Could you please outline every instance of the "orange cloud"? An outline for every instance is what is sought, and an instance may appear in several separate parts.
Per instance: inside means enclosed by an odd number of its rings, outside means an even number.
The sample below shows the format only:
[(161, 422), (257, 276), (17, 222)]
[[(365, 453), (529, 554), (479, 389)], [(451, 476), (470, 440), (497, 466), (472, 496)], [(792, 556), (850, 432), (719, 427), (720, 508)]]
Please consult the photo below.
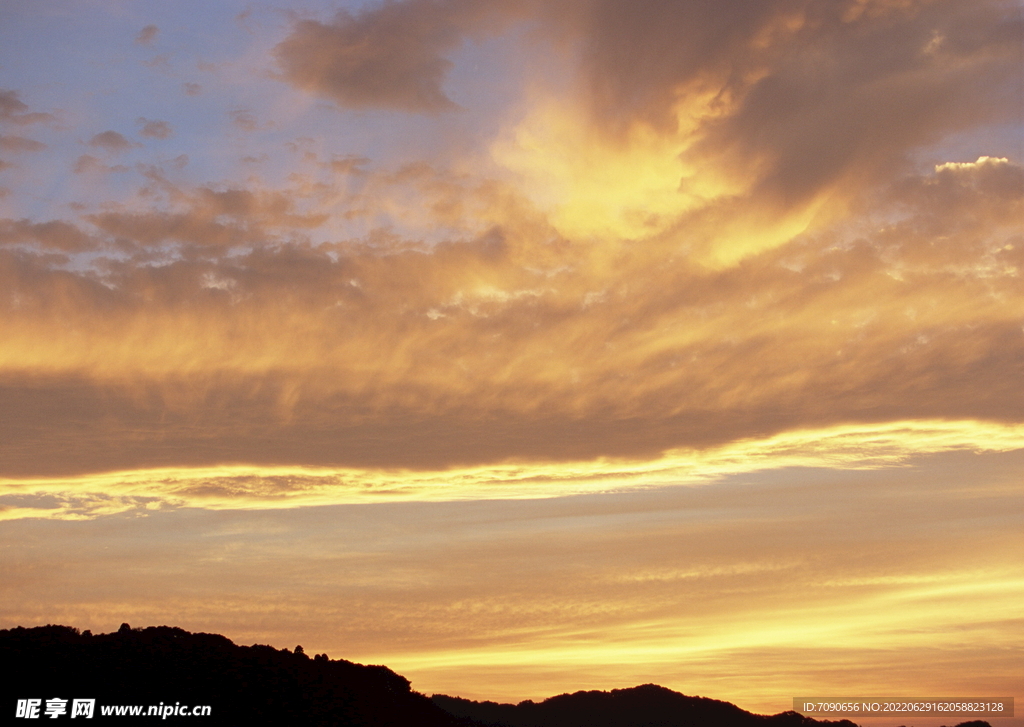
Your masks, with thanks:
[[(621, 3), (595, 2), (550, 15), (528, 4), (403, 3), (297, 27), (277, 52), (282, 63), (306, 30), (339, 52), (395, 27), (419, 39), (410, 56), (380, 52), (399, 66), (426, 53), (428, 71), (465, 36), (492, 31), (532, 12), (571, 47), (571, 90), (557, 96), (553, 79), (539, 77), (480, 158), (387, 165), (295, 141), (296, 167), (278, 187), (256, 178), (222, 185), (187, 185), (150, 166), (140, 190), (64, 221), (6, 220), (0, 266), (9, 314), (0, 320), (2, 398), (23, 420), (9, 426), (6, 463), (17, 474), (222, 464), (443, 467), (513, 460), (574, 461), (600, 457), (657, 458), (667, 451), (848, 423), (940, 418), (1017, 422), (1022, 404), (1014, 373), (1022, 350), (1019, 233), (1021, 167), (995, 152), (976, 162), (942, 160), (929, 171), (914, 173), (907, 159), (928, 140), (1008, 113), (999, 91), (1014, 84), (1007, 19), (995, 3), (965, 15), (955, 2), (864, 4), (863, 8), (780, 2), (715, 5), (714, 23), (697, 22), (710, 5), (659, 3), (633, 18)], [(363, 100), (421, 110), (431, 105), (401, 84), (386, 84), (396, 98)], [(65, 401), (81, 401), (81, 421), (61, 415)], [(55, 437), (65, 442), (64, 456), (40, 456)], [(91, 255), (72, 264), (52, 253)], [(432, 69), (419, 90), (441, 83)], [(633, 67), (614, 61), (635, 51)], [(101, 169), (84, 157), (75, 169)], [(832, 63), (816, 63), (827, 46)]]
[[(680, 254), (673, 231), (640, 245), (563, 239), (529, 205), (500, 186), (473, 186), (426, 170), (370, 177), (363, 192), (304, 197), (273, 191), (168, 188), (174, 211), (111, 211), (87, 216), (95, 232), (65, 223), (6, 223), (7, 244), (111, 251), (97, 273), (69, 273), (26, 250), (0, 258), (9, 307), (0, 364), (9, 383), (7, 408), (29, 418), (11, 430), (9, 467), (117, 467), (170, 464), (162, 444), (173, 430), (183, 464), (243, 461), (331, 464), (434, 466), (514, 457), (568, 459), (602, 456), (653, 456), (677, 446), (705, 445), (808, 426), (921, 417), (982, 418), (1015, 422), (1021, 404), (1013, 371), (1024, 342), (1017, 282), (1020, 167), (1000, 160), (982, 160), (899, 181), (887, 194), (890, 202), (856, 224), (843, 222), (714, 272)], [(426, 245), (401, 240), (314, 244), (296, 236), (332, 223), (323, 204), (394, 205), (395, 194), (412, 186), (425, 219), (443, 219), (455, 229), (488, 220), (492, 227), (464, 241)], [(97, 418), (65, 458), (39, 458), (46, 441), (30, 432), (72, 430), (42, 402), (64, 399), (67, 386), (86, 402), (84, 416)], [(127, 436), (132, 446), (103, 454), (86, 441)], [(699, 212), (692, 214), (693, 230), (714, 236)]]

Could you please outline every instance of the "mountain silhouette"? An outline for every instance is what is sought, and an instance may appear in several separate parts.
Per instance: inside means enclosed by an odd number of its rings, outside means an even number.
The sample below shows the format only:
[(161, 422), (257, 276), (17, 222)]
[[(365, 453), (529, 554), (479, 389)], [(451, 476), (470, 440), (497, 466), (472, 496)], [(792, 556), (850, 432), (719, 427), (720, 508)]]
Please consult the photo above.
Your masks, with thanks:
[(628, 689), (618, 689), (610, 691), (584, 691), (556, 696), (537, 703), (528, 700), (515, 705), (490, 702), (476, 702), (444, 695), (433, 695), (432, 700), (449, 713), (491, 727), (701, 727), (713, 725), (717, 727), (809, 727), (813, 725), (831, 725), (835, 727), (857, 727), (851, 721), (819, 721), (791, 711), (769, 716), (755, 715), (727, 702), (701, 697), (688, 696), (654, 684), (647, 684)]
[[(9, 668), (0, 690), (4, 695), (1, 716), (14, 717), (18, 699), (51, 699), (96, 698), (95, 719), (101, 719), (101, 705), (210, 705), (210, 717), (171, 717), (167, 720), (201, 725), (231, 725), (254, 724), (373, 727), (454, 727), (458, 722), (423, 695), (411, 690), (409, 681), (383, 666), (365, 666), (320, 655), (310, 658), (297, 646), (294, 652), (261, 645), (238, 646), (222, 635), (189, 632), (168, 626), (132, 629), (126, 624), (117, 632), (95, 636), (64, 625), (0, 630), (0, 662)], [(110, 717), (110, 722), (131, 723), (131, 717)], [(152, 724), (155, 718), (143, 716), (134, 721)]]
[[(0, 662), (7, 666), (7, 675), (0, 685), (0, 722), (31, 723), (15, 718), (19, 700), (35, 700), (41, 719), (48, 702), (67, 699), (65, 718), (69, 718), (73, 699), (95, 699), (94, 720), (152, 724), (154, 716), (107, 715), (102, 708), (137, 706), (144, 711), (151, 706), (166, 710), (179, 707), (210, 706), (209, 715), (201, 718), (170, 713), (159, 721), (214, 725), (262, 724), (352, 727), (810, 727), (817, 725), (856, 727), (851, 721), (818, 721), (790, 711), (771, 716), (754, 715), (726, 702), (684, 695), (653, 684), (607, 692), (593, 691), (559, 695), (537, 703), (527, 700), (516, 705), (472, 701), (440, 694), (429, 698), (412, 690), (408, 680), (383, 666), (366, 666), (318, 655), (310, 658), (299, 645), (292, 651), (263, 645), (237, 646), (226, 637), (165, 626), (134, 629), (124, 623), (117, 632), (95, 635), (62, 625), (0, 630)], [(957, 727), (989, 727), (988, 722), (974, 721)]]
[[(528, 700), (515, 704), (501, 704), (489, 701), (479, 702), (443, 695), (434, 695), (430, 698), (444, 710), (464, 720), (462, 724), (474, 727), (811, 727), (815, 725), (829, 725), (833, 727), (859, 727), (849, 720), (816, 720), (793, 711), (788, 711), (769, 716), (753, 714), (727, 702), (702, 697), (688, 696), (654, 684), (648, 684), (632, 688), (603, 691), (583, 691), (555, 696), (538, 703)], [(956, 727), (991, 727), (987, 721), (960, 722)]]
[[(788, 711), (769, 716), (750, 713), (728, 702), (701, 697), (688, 696), (654, 684), (647, 684), (632, 688), (603, 691), (583, 691), (555, 696), (538, 703), (528, 700), (515, 704), (501, 704), (489, 701), (479, 702), (437, 694), (430, 698), (447, 712), (463, 720), (461, 724), (471, 727), (811, 727), (815, 725), (838, 727), (860, 727), (849, 720), (816, 720), (794, 711)], [(992, 727), (988, 722), (978, 720), (960, 723), (955, 727)]]

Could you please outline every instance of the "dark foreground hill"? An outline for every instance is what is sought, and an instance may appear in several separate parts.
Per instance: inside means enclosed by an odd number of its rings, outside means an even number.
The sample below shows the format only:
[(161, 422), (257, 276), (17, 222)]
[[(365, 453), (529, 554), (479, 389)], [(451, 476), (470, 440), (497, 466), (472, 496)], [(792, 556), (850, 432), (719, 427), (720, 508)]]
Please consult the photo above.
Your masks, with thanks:
[(850, 721), (818, 721), (791, 711), (771, 716), (755, 715), (727, 702), (700, 697), (687, 696), (653, 684), (648, 684), (628, 689), (617, 689), (610, 692), (584, 691), (556, 696), (538, 703), (527, 700), (516, 705), (472, 701), (435, 694), (432, 700), (447, 712), (491, 726), (514, 727), (630, 727), (634, 725), (646, 727), (703, 727), (708, 724), (717, 727), (810, 727), (814, 725), (830, 725), (834, 727), (857, 727)]
[[(103, 721), (102, 706), (141, 706), (143, 716), (150, 706), (210, 706), (210, 716), (170, 716), (168, 721), (204, 725), (341, 725), (385, 727), (454, 727), (458, 722), (424, 696), (410, 689), (410, 682), (383, 666), (365, 666), (321, 656), (310, 658), (297, 647), (295, 652), (260, 645), (238, 646), (221, 635), (189, 632), (166, 626), (131, 630), (126, 624), (116, 633), (93, 635), (63, 625), (0, 630), (0, 664), (7, 666), (5, 678), (0, 684), (0, 723), (39, 724), (15, 718), (18, 700), (41, 699), (39, 718), (50, 724), (44, 711), (51, 698), (67, 700), (66, 713), (54, 719), (71, 719), (73, 699), (96, 699), (94, 720)], [(108, 717), (112, 724), (154, 724), (164, 721), (161, 717)]]
[[(727, 702), (700, 697), (687, 696), (654, 684), (649, 684), (627, 689), (617, 689), (610, 692), (584, 691), (556, 696), (538, 703), (527, 700), (516, 705), (473, 701), (441, 695), (433, 695), (431, 700), (448, 712), (466, 720), (465, 724), (482, 725), (490, 727), (812, 727), (817, 725), (837, 727), (858, 727), (853, 722), (846, 720), (834, 721), (813, 719), (791, 711), (769, 716), (753, 714)], [(992, 727), (986, 722), (961, 723), (958, 727)]]
[[(437, 694), (430, 699), (410, 689), (410, 681), (382, 666), (365, 666), (320, 655), (310, 658), (298, 646), (294, 652), (260, 645), (238, 646), (221, 635), (194, 633), (166, 626), (134, 629), (124, 625), (116, 633), (93, 635), (64, 625), (0, 630), (0, 663), (7, 667), (0, 683), (0, 724), (34, 724), (18, 717), (19, 701), (23, 712), (34, 707), (37, 718), (72, 719), (74, 700), (96, 700), (92, 720), (120, 724), (178, 722), (205, 725), (275, 724), (291, 726), (398, 727), (810, 727), (817, 725), (856, 727), (852, 722), (817, 721), (792, 712), (769, 716), (754, 715), (724, 701), (691, 697), (654, 685), (604, 692), (579, 692), (516, 705), (476, 702)], [(195, 706), (210, 713), (199, 717), (189, 714)], [(975, 722), (968, 727), (987, 727), (987, 723)], [(140, 716), (130, 717), (133, 706)]]

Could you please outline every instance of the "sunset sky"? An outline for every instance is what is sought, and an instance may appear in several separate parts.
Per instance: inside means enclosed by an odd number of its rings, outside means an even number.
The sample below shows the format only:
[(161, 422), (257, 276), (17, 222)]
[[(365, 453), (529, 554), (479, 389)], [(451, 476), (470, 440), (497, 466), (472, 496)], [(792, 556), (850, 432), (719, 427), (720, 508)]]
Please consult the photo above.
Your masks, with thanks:
[(770, 714), (791, 708), (793, 696), (1016, 697), (1019, 717), (992, 724), (1024, 725), (1024, 195), (1024, 24), (1017, 0), (552, 0), (250, 1), (4, 0), (0, 23), (0, 628), (58, 623), (100, 631), (164, 624), (393, 668), (421, 690), (504, 702), (652, 682)]

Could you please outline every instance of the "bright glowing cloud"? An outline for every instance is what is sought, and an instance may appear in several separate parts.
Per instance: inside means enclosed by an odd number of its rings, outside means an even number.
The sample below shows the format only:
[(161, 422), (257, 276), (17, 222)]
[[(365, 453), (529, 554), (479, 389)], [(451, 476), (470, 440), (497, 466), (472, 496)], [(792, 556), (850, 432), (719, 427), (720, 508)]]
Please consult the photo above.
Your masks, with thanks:
[(814, 431), (789, 431), (764, 440), (745, 440), (701, 451), (674, 450), (657, 459), (641, 461), (599, 460), (550, 464), (512, 463), (434, 471), (337, 469), (306, 467), (255, 467), (242, 465), (184, 469), (145, 470), (53, 479), (0, 479), (0, 520), (34, 517), (77, 520), (125, 512), (197, 507), (212, 509), (276, 509), (324, 505), (479, 500), (541, 499), (655, 488), (709, 484), (728, 475), (798, 467), (809, 468), (873, 469), (897, 466), (914, 458), (948, 452), (1006, 452), (1024, 449), (1024, 425), (1003, 425), (972, 421), (909, 421), (874, 425), (846, 426)]

